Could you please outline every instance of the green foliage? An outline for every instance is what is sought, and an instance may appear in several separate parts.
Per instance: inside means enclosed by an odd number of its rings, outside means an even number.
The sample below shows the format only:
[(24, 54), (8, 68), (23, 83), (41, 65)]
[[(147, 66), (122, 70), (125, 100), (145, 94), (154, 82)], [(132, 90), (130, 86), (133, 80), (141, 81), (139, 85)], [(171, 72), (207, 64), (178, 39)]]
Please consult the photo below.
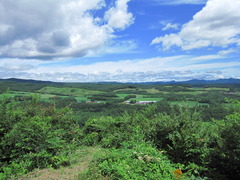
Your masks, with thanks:
[(115, 94), (113, 93), (103, 93), (99, 94), (95, 94), (88, 98), (91, 99), (93, 101), (106, 101), (110, 99), (111, 99), (119, 97)]
[[(186, 110), (179, 113), (180, 115), (171, 116), (162, 114), (156, 114), (156, 106), (153, 105), (144, 110), (140, 113), (136, 112), (130, 115), (126, 114), (121, 117), (114, 118), (110, 117), (105, 117), (98, 119), (93, 119), (86, 122), (84, 133), (86, 134), (86, 143), (89, 145), (100, 145), (107, 148), (113, 147), (118, 149), (112, 151), (118, 154), (124, 154), (126, 144), (128, 144), (127, 149), (131, 149), (135, 146), (139, 147), (144, 141), (152, 141), (158, 148), (166, 150), (167, 153), (172, 160), (176, 163), (185, 164), (189, 175), (194, 175), (198, 176), (203, 175), (203, 172), (207, 170), (208, 160), (211, 149), (208, 147), (210, 139), (213, 141), (208, 133), (207, 128), (201, 130), (199, 134), (199, 128), (205, 127), (201, 123), (197, 113), (191, 115), (191, 113)], [(128, 156), (124, 156), (121, 160), (125, 159), (131, 159), (129, 153)], [(109, 163), (116, 160), (109, 159), (108, 166), (112, 166)], [(104, 175), (107, 175), (113, 173), (112, 171)], [(126, 178), (120, 176), (116, 178)], [(140, 166), (137, 162), (136, 166)], [(112, 159), (116, 154), (114, 153)], [(120, 166), (117, 164), (116, 168)], [(151, 169), (155, 169), (152, 166)]]
[[(194, 88), (183, 86), (159, 86), (154, 90), (153, 86), (117, 84), (113, 85), (107, 84), (72, 84), (68, 85), (60, 84), (55, 84), (41, 89), (52, 91), (56, 90), (63, 95), (72, 95), (65, 98), (55, 97), (48, 102), (43, 103), (41, 97), (37, 94), (25, 94), (16, 98), (8, 92), (0, 96), (0, 179), (9, 179), (28, 172), (36, 168), (43, 168), (47, 167), (56, 168), (70, 164), (69, 155), (73, 154), (76, 147), (80, 145), (97, 146), (104, 148), (106, 152), (98, 155), (91, 164), (90, 168), (78, 177), (82, 179), (176, 179), (173, 171), (182, 167), (184, 179), (240, 179), (240, 173), (239, 169), (240, 159), (240, 103), (236, 101), (226, 101), (227, 94), (222, 93), (229, 88)], [(120, 104), (121, 100), (136, 97), (135, 93), (142, 97), (156, 97), (164, 99), (156, 104), (144, 106)], [(82, 92), (95, 99), (104, 98), (107, 103), (79, 103), (74, 99)], [(173, 105), (168, 101), (178, 100), (185, 101), (195, 101), (197, 105), (193, 107), (185, 106), (181, 103)], [(125, 93), (129, 91), (132, 95), (118, 97), (113, 93), (121, 91)], [(206, 106), (198, 106), (197, 102), (208, 102)]]
[[(130, 138), (130, 137), (132, 133), (130, 132), (134, 130), (129, 125), (127, 120), (123, 117), (119, 117), (115, 118), (111, 117), (100, 117), (102, 118), (92, 119), (88, 120), (85, 125), (84, 130), (85, 135), (86, 133), (85, 143), (88, 145), (95, 145), (99, 144), (104, 147), (120, 147), (122, 142)], [(128, 131), (128, 133), (125, 132)]]
[(4, 93), (5, 91), (9, 89), (10, 90), (16, 91), (33, 92), (40, 89), (45, 86), (47, 85), (43, 84), (29, 83), (12, 82), (8, 81), (7, 81), (5, 82), (0, 82), (0, 93)]
[(147, 179), (145, 180), (166, 179), (175, 179), (173, 172), (176, 168), (168, 159), (165, 155), (158, 151), (149, 144), (142, 142), (143, 143), (135, 142), (126, 142), (121, 149), (109, 149), (106, 153), (98, 155), (91, 168), (97, 168), (101, 175), (105, 177), (109, 177), (112, 179), (137, 179), (142, 180)]
[[(120, 117), (106, 117), (88, 120), (85, 125), (84, 129), (85, 139), (85, 143), (89, 145), (100, 145), (106, 148), (117, 148), (107, 154), (113, 153), (113, 155), (108, 161), (104, 162), (106, 166), (112, 167), (115, 162), (123, 161), (126, 163), (124, 159), (132, 159), (128, 156), (118, 157), (122, 160), (116, 160), (114, 159), (117, 154), (124, 154), (126, 144), (130, 144), (127, 149), (128, 150), (134, 147), (132, 142), (134, 142), (136, 146), (144, 142), (152, 142), (154, 146), (165, 151), (167, 156), (171, 159), (173, 163), (179, 164), (184, 164), (184, 170), (189, 177), (214, 177), (223, 178), (227, 173), (215, 163), (217, 158), (223, 159), (223, 166), (230, 167), (238, 174), (237, 168), (239, 163), (239, 146), (239, 130), (237, 124), (232, 124), (227, 122), (228, 126), (222, 125), (221, 121), (213, 121), (207, 122), (202, 119), (202, 114), (195, 109), (184, 107), (170, 107), (171, 114), (162, 113), (158, 113), (158, 105), (152, 105), (140, 112), (135, 111), (130, 114), (125, 114)], [(121, 171), (115, 169), (103, 175), (109, 175)], [(239, 116), (235, 114), (233, 117), (229, 116), (224, 122), (234, 117), (236, 120)], [(115, 178), (127, 178), (119, 175)], [(121, 168), (118, 163), (115, 168)], [(231, 158), (236, 159), (231, 163)], [(221, 153), (221, 156), (216, 155)], [(239, 122), (235, 120), (234, 123)], [(231, 129), (233, 132), (229, 133)], [(220, 128), (222, 126), (225, 128)], [(124, 176), (126, 172), (124, 171)]]
[(70, 108), (72, 108), (75, 114), (79, 113), (80, 114), (79, 117), (81, 120), (82, 118), (84, 122), (89, 119), (92, 118), (100, 117), (105, 116), (114, 116), (112, 117), (120, 116), (126, 112), (131, 113), (131, 112), (140, 110), (145, 108), (144, 106), (138, 105), (134, 105), (134, 106), (126, 104), (121, 104), (118, 102), (109, 101), (105, 103), (75, 103), (71, 104)]
[(158, 148), (163, 149), (167, 152), (168, 156), (176, 163), (186, 164), (186, 169), (189, 174), (199, 176), (205, 175), (208, 170), (208, 166), (211, 161), (211, 154), (213, 150), (213, 146), (216, 146), (216, 142), (217, 134), (215, 133), (218, 128), (211, 123), (202, 121), (201, 115), (197, 112), (183, 107), (177, 110), (172, 109), (172, 115), (162, 114), (154, 114), (154, 109), (145, 111), (145, 117), (149, 118), (142, 118), (143, 120), (139, 124), (145, 135), (145, 139), (153, 142)]
[(128, 95), (124, 97), (124, 101), (126, 101), (132, 98), (136, 98), (136, 95)]
[(73, 97), (61, 97), (56, 96), (49, 98), (56, 106), (56, 107), (61, 108), (68, 107), (77, 102), (75, 98)]
[(84, 95), (84, 96), (96, 94), (103, 93), (102, 91), (94, 90), (88, 90), (84, 88), (71, 88), (71, 85), (67, 86), (69, 87), (63, 86), (58, 87), (50, 86), (46, 86), (39, 90), (38, 92), (40, 93), (47, 94), (45, 93), (49, 94), (65, 96), (72, 96), (76, 97), (80, 95)]
[(55, 168), (60, 167), (60, 165), (68, 165), (68, 160), (67, 155), (75, 146), (79, 144), (79, 138), (81, 138), (81, 133), (77, 124), (71, 117), (72, 112), (68, 108), (58, 109), (51, 105), (46, 107), (41, 105), (38, 96), (34, 95), (33, 96), (30, 101), (19, 101), (2, 99), (0, 106), (0, 139), (1, 137), (0, 146), (0, 168), (1, 176), (5, 178), (30, 171), (36, 168), (52, 167)]
[(236, 108), (236, 112), (231, 115), (227, 116), (226, 120), (216, 121), (217, 126), (218, 124), (219, 132), (219, 136), (218, 141), (219, 145), (216, 150), (216, 151), (213, 155), (215, 161), (212, 162), (212, 166), (216, 167), (219, 171), (220, 172), (226, 176), (231, 179), (239, 179), (240, 177), (240, 132), (240, 115), (239, 111), (240, 109), (239, 107), (240, 103), (238, 102), (237, 101)]
[(21, 175), (27, 172), (27, 168), (26, 170), (23, 164), (24, 163), (13, 163), (11, 164), (7, 167), (3, 167), (2, 170), (5, 173), (0, 172), (0, 179), (2, 180), (6, 180), (10, 179), (14, 177), (16, 177), (16, 175)]

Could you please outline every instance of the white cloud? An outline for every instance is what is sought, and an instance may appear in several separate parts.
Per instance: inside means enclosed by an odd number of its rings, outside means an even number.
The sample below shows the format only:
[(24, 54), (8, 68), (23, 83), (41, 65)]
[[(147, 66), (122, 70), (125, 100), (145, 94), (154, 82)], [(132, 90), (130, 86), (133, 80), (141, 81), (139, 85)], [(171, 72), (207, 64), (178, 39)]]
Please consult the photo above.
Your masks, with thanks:
[(153, 45), (156, 44), (162, 43), (162, 46), (164, 50), (169, 50), (172, 46), (176, 46), (181, 47), (183, 43), (181, 37), (179, 35), (175, 34), (168, 34), (162, 37), (158, 37), (152, 40), (151, 44)]
[[(87, 82), (108, 81), (131, 82), (163, 81), (178, 80), (176, 81), (187, 80), (195, 78), (202, 79), (216, 79), (222, 77), (239, 77), (240, 62), (235, 58), (228, 60), (224, 59), (224, 56), (218, 55), (197, 56), (185, 55), (180, 56), (160, 57), (145, 59), (122, 60), (117, 62), (112, 61), (108, 62), (100, 62), (84, 65), (76, 65), (62, 64), (62, 61), (58, 60), (49, 61), (31, 60), (29, 64), (26, 64), (24, 60), (13, 59), (0, 61), (0, 74), (1, 78), (17, 77), (27, 79), (34, 79), (55, 81), (76, 82)], [(236, 69), (231, 72), (230, 69)]]
[(116, 3), (115, 7), (113, 7), (105, 13), (105, 17), (104, 18), (108, 23), (108, 24), (111, 28), (124, 29), (129, 26), (134, 22), (134, 19), (132, 13), (126, 13), (128, 12), (127, 9), (128, 8), (127, 3), (131, 0), (117, 0)]
[(167, 24), (164, 28), (161, 29), (164, 31), (171, 29), (176, 30), (178, 30), (178, 24), (174, 24), (168, 23)]
[(137, 43), (131, 40), (127, 40), (125, 41), (121, 41), (117, 42), (115, 41), (111, 42), (107, 45), (103, 48), (105, 49), (101, 49), (101, 53), (112, 54), (131, 53), (135, 53), (139, 51), (136, 50), (138, 46), (137, 47)]
[(207, 4), (203, 9), (193, 16), (192, 20), (184, 25), (179, 33), (173, 34), (169, 34), (155, 38), (151, 44), (162, 44), (163, 49), (169, 49), (173, 46), (177, 46), (184, 50), (188, 50), (212, 46), (217, 47), (227, 47), (231, 45), (239, 45), (240, 39), (239, 34), (240, 36), (240, 10), (239, 12), (240, 4), (240, 0), (208, 0)]
[(231, 48), (229, 49), (224, 50), (217, 52), (221, 55), (225, 55), (237, 52), (239, 51), (236, 49)]
[(2, 70), (7, 71), (24, 71), (29, 70), (34, 68), (35, 67), (29, 64), (25, 64), (15, 65), (7, 63), (5, 64), (3, 65), (5, 66), (0, 67)]
[(224, 56), (218, 55), (204, 55), (206, 56), (201, 56), (193, 57), (192, 56), (191, 61), (197, 62), (196, 61), (202, 62), (212, 60), (217, 60), (224, 59)]
[[(0, 57), (7, 57), (48, 59), (62, 57), (76, 57), (85, 56), (89, 51), (93, 51), (103, 47), (105, 43), (112, 39), (115, 31), (124, 29), (133, 23), (132, 14), (128, 12), (127, 7), (128, 0), (115, 0), (116, 3), (108, 10), (104, 0), (75, 0), (44, 0), (40, 1), (18, 0), (19, 1), (9, 0), (7, 1), (0, 1)], [(101, 12), (105, 18), (100, 16), (95, 15), (97, 11)]]

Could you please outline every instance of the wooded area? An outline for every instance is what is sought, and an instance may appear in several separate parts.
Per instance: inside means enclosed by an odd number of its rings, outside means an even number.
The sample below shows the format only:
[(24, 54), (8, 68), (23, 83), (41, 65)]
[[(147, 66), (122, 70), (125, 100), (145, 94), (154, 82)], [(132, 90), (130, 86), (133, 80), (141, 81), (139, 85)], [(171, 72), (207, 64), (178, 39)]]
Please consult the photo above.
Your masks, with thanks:
[[(240, 179), (240, 90), (238, 85), (196, 85), (186, 85), (180, 84), (170, 85), (146, 84), (78, 83), (74, 84), (50, 83), (0, 82), (1, 87), (0, 102), (0, 179), (6, 179), (26, 177), (36, 169), (51, 168), (56, 169), (72, 165), (77, 162), (76, 154), (88, 148), (98, 148), (98, 151), (84, 171), (77, 174), (78, 179), (145, 179), (149, 180), (164, 179)], [(134, 104), (139, 100), (158, 101), (146, 105)], [(125, 101), (133, 101), (129, 105)]]

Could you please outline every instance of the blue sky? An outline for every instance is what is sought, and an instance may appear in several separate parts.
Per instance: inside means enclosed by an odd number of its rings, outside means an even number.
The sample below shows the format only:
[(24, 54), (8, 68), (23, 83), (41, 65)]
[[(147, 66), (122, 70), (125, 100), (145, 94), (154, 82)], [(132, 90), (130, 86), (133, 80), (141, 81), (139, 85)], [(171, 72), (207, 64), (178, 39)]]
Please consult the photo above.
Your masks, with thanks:
[(107, 81), (130, 82), (165, 81), (181, 81), (193, 79), (199, 79), (240, 78), (240, 0), (234, 0), (60, 0), (56, 1), (52, 0), (33, 1), (29, 0), (0, 0), (0, 78), (18, 78), (44, 80), (63, 82), (92, 82)]

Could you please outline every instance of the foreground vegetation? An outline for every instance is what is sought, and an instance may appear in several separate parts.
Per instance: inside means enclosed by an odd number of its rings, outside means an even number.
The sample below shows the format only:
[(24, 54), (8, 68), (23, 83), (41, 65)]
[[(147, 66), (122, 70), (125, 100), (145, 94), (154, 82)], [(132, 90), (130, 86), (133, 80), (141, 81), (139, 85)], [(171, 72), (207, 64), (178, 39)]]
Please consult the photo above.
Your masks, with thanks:
[[(223, 93), (227, 92), (238, 92), (238, 89), (230, 89), (231, 87), (197, 87), (175, 86), (155, 86), (109, 85), (103, 86), (95, 84), (94, 87), (86, 84), (85, 89), (76, 84), (64, 85), (59, 87), (40, 84), (39, 88), (34, 87), (34, 93), (23, 91), (24, 85), (21, 90), (10, 88), (7, 93), (3, 93), (0, 98), (0, 179), (23, 178), (32, 178), (36, 176), (50, 177), (54, 174), (55, 178), (69, 174), (68, 178), (83, 179), (137, 179), (141, 180), (170, 179), (240, 179), (240, 102), (231, 98), (238, 99), (238, 93)], [(143, 98), (159, 98), (159, 102), (147, 105), (121, 104), (125, 100), (135, 100), (139, 96)], [(78, 102), (76, 98), (81, 96), (101, 103), (94, 103)]]

